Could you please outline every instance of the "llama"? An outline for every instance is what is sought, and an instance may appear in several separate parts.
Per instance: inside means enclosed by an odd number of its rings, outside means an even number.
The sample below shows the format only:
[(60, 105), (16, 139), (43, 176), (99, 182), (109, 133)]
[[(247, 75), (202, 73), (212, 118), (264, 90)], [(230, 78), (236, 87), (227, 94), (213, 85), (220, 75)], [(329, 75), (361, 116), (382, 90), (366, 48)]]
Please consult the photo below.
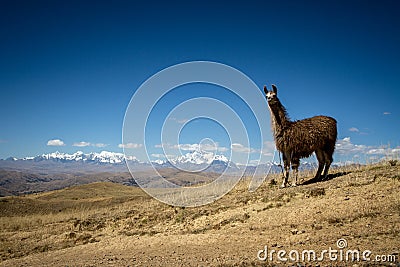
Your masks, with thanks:
[[(270, 92), (265, 85), (264, 90), (270, 111), (271, 115), (271, 125), (276, 147), (282, 154), (285, 172), (283, 179), (282, 188), (286, 187), (288, 183), (290, 168), (291, 164), (295, 175), (295, 182), (291, 185), (296, 186), (298, 177), (298, 168), (300, 163), (300, 159), (309, 157), (314, 151), (319, 164), (316, 175), (314, 179), (319, 181), (326, 179), (329, 168), (333, 160), (332, 156), (334, 152), (337, 135), (337, 123), (335, 119), (327, 116), (318, 116), (296, 121), (291, 121), (284, 106), (281, 103), (277, 96), (277, 87), (273, 84)], [(324, 171), (322, 177), (321, 176), (322, 171)]]

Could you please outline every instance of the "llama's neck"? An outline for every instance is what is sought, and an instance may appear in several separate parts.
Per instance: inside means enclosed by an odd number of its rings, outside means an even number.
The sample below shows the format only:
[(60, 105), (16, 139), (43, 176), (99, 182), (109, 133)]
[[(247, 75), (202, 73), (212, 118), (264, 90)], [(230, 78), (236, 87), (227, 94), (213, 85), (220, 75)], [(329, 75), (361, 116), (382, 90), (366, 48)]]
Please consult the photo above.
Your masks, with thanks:
[(285, 108), (277, 98), (276, 102), (270, 105), (269, 106), (271, 114), (271, 124), (273, 133), (275, 138), (276, 138), (284, 133), (282, 132), (289, 126), (291, 122), (289, 117)]

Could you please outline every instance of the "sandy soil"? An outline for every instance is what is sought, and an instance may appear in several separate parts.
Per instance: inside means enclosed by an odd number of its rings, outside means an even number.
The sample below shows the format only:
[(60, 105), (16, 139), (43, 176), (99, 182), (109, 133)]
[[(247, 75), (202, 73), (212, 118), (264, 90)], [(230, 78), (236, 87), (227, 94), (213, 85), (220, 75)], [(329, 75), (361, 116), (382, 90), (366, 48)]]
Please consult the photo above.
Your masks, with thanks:
[[(110, 209), (87, 213), (85, 220), (90, 223), (83, 224), (83, 219), (53, 221), (41, 227), (54, 227), (54, 231), (41, 232), (36, 227), (2, 230), (1, 239), (3, 243), (1, 266), (218, 266), (399, 266), (400, 234), (400, 168), (384, 166), (371, 166), (344, 172), (337, 171), (334, 179), (325, 182), (315, 183), (294, 188), (280, 189), (276, 186), (266, 183), (254, 193), (247, 192), (247, 182), (242, 182), (230, 193), (213, 204), (197, 208), (177, 208), (168, 206), (147, 198), (131, 200), (113, 205)], [(339, 260), (331, 261), (327, 252), (322, 261), (301, 259), (301, 253), (307, 250), (314, 250), (320, 258), (322, 250), (337, 250)], [(11, 242), (17, 242), (21, 246), (31, 246), (35, 242), (40, 244), (46, 241), (47, 249), (27, 249), (23, 255), (17, 257)], [(346, 254), (349, 250), (363, 252), (370, 249), (369, 260), (351, 261), (351, 256), (346, 262)], [(299, 251), (299, 259), (290, 260), (289, 251)], [(341, 238), (347, 242), (347, 247), (339, 248), (337, 242)], [(279, 250), (286, 252), (283, 256), (288, 261), (280, 261), (277, 254)], [(388, 262), (377, 262), (375, 256), (383, 256)], [(265, 261), (258, 259), (263, 256), (266, 245), (268, 256)], [(64, 247), (56, 247), (61, 241), (65, 242)], [(291, 256), (295, 259), (296, 253), (292, 252)], [(339, 261), (341, 252), (344, 260)], [(268, 258), (273, 250), (272, 259)], [(74, 241), (68, 243), (68, 238)]]

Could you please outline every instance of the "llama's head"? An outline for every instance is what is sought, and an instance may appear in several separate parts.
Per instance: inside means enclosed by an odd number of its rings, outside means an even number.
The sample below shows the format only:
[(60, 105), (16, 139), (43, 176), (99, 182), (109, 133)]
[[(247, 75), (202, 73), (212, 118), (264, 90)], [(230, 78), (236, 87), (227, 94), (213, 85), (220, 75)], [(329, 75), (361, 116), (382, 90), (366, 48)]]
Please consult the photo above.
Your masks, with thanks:
[(272, 104), (276, 102), (277, 100), (277, 87), (274, 85), (272, 85), (272, 91), (268, 91), (268, 90), (266, 86), (264, 86), (264, 90), (266, 97), (267, 100), (269, 104)]

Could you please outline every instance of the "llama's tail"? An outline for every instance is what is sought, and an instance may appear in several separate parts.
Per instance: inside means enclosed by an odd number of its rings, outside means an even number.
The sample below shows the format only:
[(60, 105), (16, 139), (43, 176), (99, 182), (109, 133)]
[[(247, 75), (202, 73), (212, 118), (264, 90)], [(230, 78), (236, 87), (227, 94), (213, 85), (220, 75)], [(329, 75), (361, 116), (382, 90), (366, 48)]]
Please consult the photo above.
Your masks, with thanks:
[(329, 128), (329, 133), (327, 145), (327, 149), (330, 153), (331, 155), (334, 152), (338, 135), (337, 128), (337, 123), (336, 119), (329, 117), (328, 118), (330, 119)]

